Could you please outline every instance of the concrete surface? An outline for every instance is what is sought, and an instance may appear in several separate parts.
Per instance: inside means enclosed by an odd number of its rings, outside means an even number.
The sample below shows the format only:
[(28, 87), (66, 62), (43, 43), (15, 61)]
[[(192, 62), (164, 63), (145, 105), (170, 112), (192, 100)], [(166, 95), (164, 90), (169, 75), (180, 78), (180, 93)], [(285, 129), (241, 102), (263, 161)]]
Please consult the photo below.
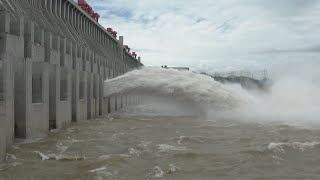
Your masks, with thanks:
[(60, 128), (70, 125), (71, 121), (75, 121), (97, 118), (124, 107), (124, 101), (123, 96), (104, 97), (103, 91), (105, 79), (116, 77), (143, 65), (124, 50), (122, 35), (118, 40), (109, 34), (101, 25), (96, 22), (71, 0), (0, 0), (0, 161), (4, 158), (5, 151), (13, 143), (15, 138), (24, 139), (32, 139), (46, 136), (50, 129)]

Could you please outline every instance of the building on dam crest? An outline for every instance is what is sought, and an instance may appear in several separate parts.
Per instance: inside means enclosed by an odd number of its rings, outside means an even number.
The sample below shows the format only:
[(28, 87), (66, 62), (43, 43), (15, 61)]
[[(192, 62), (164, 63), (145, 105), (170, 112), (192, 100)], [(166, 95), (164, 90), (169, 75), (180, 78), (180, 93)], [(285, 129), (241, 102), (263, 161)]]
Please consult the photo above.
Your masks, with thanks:
[(17, 139), (27, 139), (43, 137), (52, 129), (61, 128), (67, 126), (72, 122), (99, 117), (133, 103), (132, 95), (117, 95), (110, 97), (103, 97), (104, 81), (109, 78), (113, 78), (143, 65), (135, 52), (131, 53), (129, 47), (123, 44), (123, 39), (122, 35), (117, 40), (117, 33), (110, 28), (106, 29), (97, 22), (99, 16), (91, 10), (87, 8), (86, 4), (77, 4), (71, 0), (0, 0), (0, 160), (4, 158), (5, 150)]

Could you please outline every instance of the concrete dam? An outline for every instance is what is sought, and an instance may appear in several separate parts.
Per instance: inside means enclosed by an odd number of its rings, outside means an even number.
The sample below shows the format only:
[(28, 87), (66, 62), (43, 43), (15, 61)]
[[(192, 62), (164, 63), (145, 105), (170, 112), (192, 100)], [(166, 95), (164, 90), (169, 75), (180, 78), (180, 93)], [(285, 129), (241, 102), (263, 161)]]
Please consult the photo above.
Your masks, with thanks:
[(268, 78), (266, 74), (265, 74), (261, 77), (255, 77), (252, 73), (244, 72), (232, 72), (225, 74), (216, 73), (212, 75), (203, 72), (203, 73), (200, 74), (206, 75), (211, 77), (217, 81), (223, 84), (229, 83), (232, 84), (240, 84), (242, 88), (249, 90), (257, 90), (261, 92), (270, 92), (271, 89), (273, 84), (272, 80)]
[(99, 15), (87, 6), (80, 6), (72, 0), (0, 0), (0, 161), (4, 158), (6, 149), (12, 145), (15, 139), (35, 139), (43, 137), (52, 129), (59, 129), (67, 126), (72, 122), (100, 117), (128, 105), (134, 104), (135, 96), (126, 94), (105, 97), (103, 93), (105, 79), (116, 77), (143, 65), (135, 53), (130, 53), (128, 46), (123, 44), (123, 39), (122, 35), (117, 40), (117, 33), (110, 28), (106, 29), (98, 23)]

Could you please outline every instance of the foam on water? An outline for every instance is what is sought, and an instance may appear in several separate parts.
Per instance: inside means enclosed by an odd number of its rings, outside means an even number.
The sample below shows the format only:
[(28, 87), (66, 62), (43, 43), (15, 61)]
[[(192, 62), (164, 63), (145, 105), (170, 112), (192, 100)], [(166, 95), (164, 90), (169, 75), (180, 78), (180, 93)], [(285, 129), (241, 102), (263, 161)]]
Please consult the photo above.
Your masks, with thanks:
[(152, 177), (154, 178), (160, 178), (164, 177), (165, 172), (160, 168), (162, 167), (157, 166), (155, 167), (154, 167), (153, 171), (149, 174), (154, 176)]
[(287, 148), (288, 149), (298, 150), (302, 152), (306, 150), (307, 149), (314, 148), (316, 146), (320, 145), (320, 143), (316, 141), (312, 141), (314, 142), (307, 142), (303, 143), (299, 142), (283, 143), (271, 143), (268, 145), (268, 149), (273, 150), (271, 151), (276, 152), (285, 153)]
[(108, 167), (104, 166), (102, 167), (88, 171), (91, 173), (95, 173), (99, 171), (103, 171), (107, 169), (107, 168)]
[(192, 137), (184, 136), (180, 136), (178, 142), (176, 143), (181, 144), (182, 144), (186, 142), (201, 143), (205, 143), (205, 141), (203, 137)]
[(56, 144), (56, 146), (57, 150), (61, 153), (64, 153), (68, 148), (68, 146), (65, 146), (60, 142)]
[(175, 173), (180, 170), (181, 170), (181, 169), (173, 164), (169, 164), (169, 167), (167, 171), (165, 171), (159, 166), (155, 166), (150, 173), (146, 175), (146, 177), (155, 178), (162, 178), (166, 175), (164, 174), (171, 174)]
[(168, 169), (167, 173), (174, 173), (180, 170), (181, 169), (173, 164), (170, 164), (169, 167), (169, 171)]
[(141, 153), (142, 152), (138, 150), (133, 148), (129, 148), (128, 150), (130, 155), (133, 156), (139, 157)]
[(15, 155), (13, 154), (6, 153), (6, 160), (13, 159), (11, 160), (16, 160), (17, 159)]
[(103, 156), (99, 156), (98, 159), (103, 161), (107, 160), (111, 158), (111, 155), (101, 155)]
[(65, 160), (70, 161), (85, 160), (86, 158), (87, 157), (81, 156), (71, 156), (59, 154), (58, 155), (56, 154), (49, 154), (47, 155), (39, 151), (34, 151), (34, 153), (35, 153), (43, 160), (41, 161), (52, 160)]
[(158, 148), (158, 152), (162, 152), (177, 151), (183, 151), (187, 150), (187, 148), (182, 146), (174, 146), (166, 144), (160, 144), (156, 147), (158, 147), (157, 150)]
[(100, 161), (103, 161), (112, 160), (110, 161), (118, 159), (124, 160), (132, 157), (131, 155), (125, 154), (110, 154), (106, 155), (103, 155), (96, 158)]

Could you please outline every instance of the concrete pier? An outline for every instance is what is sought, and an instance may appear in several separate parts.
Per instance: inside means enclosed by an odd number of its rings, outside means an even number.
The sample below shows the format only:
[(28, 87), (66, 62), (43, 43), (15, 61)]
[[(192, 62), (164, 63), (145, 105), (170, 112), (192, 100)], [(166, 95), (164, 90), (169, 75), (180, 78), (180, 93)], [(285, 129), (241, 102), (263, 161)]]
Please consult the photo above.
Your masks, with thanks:
[(0, 0), (0, 160), (3, 159), (6, 149), (13, 143), (15, 138), (22, 139), (29, 139), (42, 137), (46, 135), (50, 129), (62, 128), (75, 121), (97, 118), (131, 104), (126, 95), (118, 95), (105, 98), (103, 92), (105, 79), (116, 77), (141, 66), (141, 62), (126, 51), (123, 45), (123, 36), (117, 39), (110, 34), (99, 24), (95, 21), (72, 0)]

